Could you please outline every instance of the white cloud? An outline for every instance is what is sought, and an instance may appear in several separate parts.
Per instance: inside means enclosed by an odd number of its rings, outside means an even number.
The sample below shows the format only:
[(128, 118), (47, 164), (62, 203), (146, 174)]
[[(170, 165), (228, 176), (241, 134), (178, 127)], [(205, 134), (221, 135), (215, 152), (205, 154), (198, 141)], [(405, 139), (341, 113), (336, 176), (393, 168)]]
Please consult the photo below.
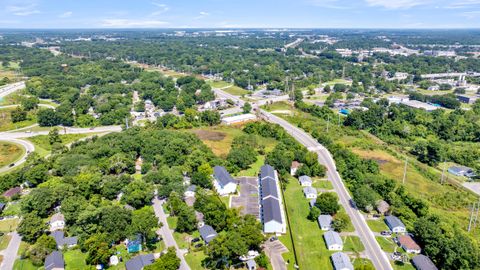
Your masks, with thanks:
[(105, 19), (101, 22), (103, 27), (112, 28), (155, 28), (162, 27), (169, 24), (168, 22), (156, 20), (140, 20), (120, 19)]
[(480, 11), (466, 11), (468, 12), (464, 12), (460, 14), (462, 16), (468, 19), (475, 19), (479, 17), (480, 17)]
[(157, 16), (166, 12), (169, 11), (170, 8), (165, 4), (154, 2), (152, 2), (152, 6), (153, 5), (157, 7), (157, 10), (156, 10), (149, 15), (151, 16)]
[(383, 7), (389, 9), (406, 9), (411, 8), (413, 7), (427, 4), (431, 2), (430, 0), (365, 0), (369, 6), (376, 6)]
[(341, 4), (339, 0), (308, 0), (308, 3), (311, 5), (319, 7), (331, 8), (332, 9), (349, 9), (350, 7), (351, 2), (342, 2)]
[(60, 18), (67, 18), (72, 16), (73, 12), (72, 11), (69, 11), (65, 12), (59, 15)]
[(210, 15), (210, 13), (202, 11), (202, 12), (199, 13), (199, 16), (198, 16), (193, 19), (201, 19), (206, 17)]
[(40, 13), (40, 11), (36, 9), (37, 4), (29, 4), (31, 5), (19, 6), (7, 6), (6, 10), (14, 15), (19, 16), (26, 16)]
[(472, 8), (471, 7), (476, 5), (480, 5), (480, 0), (462, 0), (458, 1), (452, 1), (445, 7), (451, 9)]

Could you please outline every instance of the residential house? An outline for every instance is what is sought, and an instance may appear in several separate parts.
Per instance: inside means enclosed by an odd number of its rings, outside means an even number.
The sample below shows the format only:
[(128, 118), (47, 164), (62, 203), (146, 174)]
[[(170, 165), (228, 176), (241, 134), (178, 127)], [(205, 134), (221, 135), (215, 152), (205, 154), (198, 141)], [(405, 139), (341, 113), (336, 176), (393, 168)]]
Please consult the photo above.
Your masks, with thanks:
[(464, 166), (453, 166), (448, 169), (448, 172), (457, 176), (472, 177), (476, 176), (473, 170), (474, 169)]
[(311, 199), (309, 202), (309, 204), (310, 208), (314, 207), (316, 203), (316, 197), (315, 199)]
[(60, 213), (55, 213), (51, 218), (49, 223), (50, 225), (50, 231), (61, 230), (63, 230), (65, 227), (65, 222), (64, 215)]
[(340, 233), (338, 233), (334, 231), (326, 231), (323, 236), (328, 250), (335, 251), (341, 251), (343, 248), (343, 242), (339, 234)]
[(327, 231), (332, 229), (331, 226), (333, 219), (331, 215), (319, 215), (319, 216), (317, 219), (319, 225), (322, 231)]
[(207, 245), (208, 244), (217, 236), (217, 232), (210, 226), (209, 225), (205, 225), (201, 227), (200, 226), (199, 231), (201, 236)]
[(430, 259), (429, 257), (420, 254), (414, 257), (413, 256), (412, 263), (417, 270), (438, 270), (438, 269), (433, 263)]
[(403, 235), (398, 237), (398, 241), (400, 245), (407, 253), (411, 253), (420, 254), (421, 250), (420, 246), (418, 245), (410, 235)]
[(255, 270), (257, 269), (257, 265), (255, 261), (256, 260), (251, 259), (247, 261), (246, 260), (247, 270)]
[(51, 233), (51, 236), (55, 239), (58, 249), (63, 249), (64, 247), (71, 248), (76, 246), (78, 242), (78, 241), (77, 237), (65, 237), (64, 232), (60, 230), (56, 230)]
[(153, 263), (155, 259), (154, 255), (152, 254), (147, 254), (145, 255), (139, 255), (127, 261), (125, 265), (126, 269), (127, 270), (142, 270), (144, 267), (149, 265)]
[(457, 95), (457, 98), (460, 102), (468, 104), (472, 104), (476, 102), (480, 97), (478, 96), (462, 95)]
[(2, 213), (6, 206), (6, 204), (4, 203), (0, 203), (0, 213)]
[(187, 187), (184, 193), (184, 197), (188, 198), (189, 197), (194, 197), (195, 195), (196, 189), (197, 189), (196, 185), (191, 185)]
[(303, 190), (304, 196), (308, 199), (316, 199), (317, 197), (317, 190), (315, 188), (307, 186), (308, 187), (304, 187)]
[(20, 187), (15, 187), (11, 188), (3, 193), (3, 197), (5, 197), (9, 199), (11, 199), (13, 196), (18, 195), (22, 192), (22, 188)]
[(402, 221), (398, 218), (395, 216), (390, 215), (385, 217), (385, 222), (391, 231), (395, 233), (404, 233), (406, 232), (406, 228)]
[(45, 261), (44, 266), (45, 270), (64, 270), (65, 268), (65, 264), (63, 256), (61, 252), (57, 251), (54, 251), (48, 255), (45, 259)]
[(354, 268), (349, 258), (345, 253), (341, 252), (337, 252), (333, 254), (332, 253), (331, 258), (332, 262), (335, 270), (354, 270)]
[(378, 213), (383, 214), (381, 215), (385, 215), (388, 211), (390, 206), (387, 202), (383, 200), (379, 200), (377, 203), (377, 209)]
[(299, 184), (300, 182), (301, 186), (306, 187), (311, 187), (312, 185), (312, 179), (308, 176), (304, 175), (299, 177)]
[(259, 180), (260, 186), (259, 190), (260, 196), (260, 214), (264, 233), (269, 233), (282, 234), (286, 232), (286, 222), (282, 198), (280, 195), (280, 188), (278, 174), (272, 166), (268, 165), (263, 165), (260, 170)]
[(296, 175), (297, 170), (301, 167), (301, 163), (300, 163), (297, 161), (293, 161), (291, 165), (290, 172), (291, 175), (294, 176)]
[(233, 178), (223, 166), (215, 166), (214, 168), (214, 172), (213, 176), (214, 180), (214, 186), (219, 195), (224, 196), (233, 193), (235, 193), (237, 188), (237, 184), (235, 180)]
[(118, 265), (120, 261), (118, 256), (116, 255), (112, 255), (109, 259), (109, 265), (112, 266)]

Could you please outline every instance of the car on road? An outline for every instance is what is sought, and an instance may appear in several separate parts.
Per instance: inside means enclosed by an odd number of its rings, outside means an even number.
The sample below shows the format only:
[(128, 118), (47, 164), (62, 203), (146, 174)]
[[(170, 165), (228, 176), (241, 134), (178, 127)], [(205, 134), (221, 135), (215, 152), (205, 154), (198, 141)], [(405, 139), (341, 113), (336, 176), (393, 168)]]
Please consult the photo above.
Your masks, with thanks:
[(357, 207), (356, 202), (352, 199), (350, 199), (349, 202), (352, 208), (357, 209)]
[(9, 167), (11, 167), (15, 166), (15, 163), (11, 163), (10, 165), (9, 163)]
[(274, 242), (274, 241), (278, 240), (278, 237), (274, 236), (273, 235), (270, 239), (270, 242)]

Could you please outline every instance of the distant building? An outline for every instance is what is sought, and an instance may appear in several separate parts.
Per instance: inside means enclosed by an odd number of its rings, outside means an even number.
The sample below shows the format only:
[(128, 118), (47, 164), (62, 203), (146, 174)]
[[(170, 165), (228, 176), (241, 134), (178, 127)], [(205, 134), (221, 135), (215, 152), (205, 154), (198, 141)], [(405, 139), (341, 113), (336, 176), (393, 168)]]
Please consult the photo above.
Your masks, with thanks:
[(472, 177), (476, 176), (473, 170), (474, 169), (464, 166), (453, 166), (448, 169), (448, 172), (457, 176)]
[(147, 266), (154, 263), (155, 258), (153, 254), (148, 254), (144, 255), (139, 255), (127, 261), (125, 265), (126, 269), (127, 270), (141, 270), (146, 266)]
[(11, 188), (5, 192), (4, 191), (3, 196), (9, 199), (10, 199), (14, 196), (20, 194), (22, 192), (22, 188), (20, 187), (15, 187)]
[(433, 263), (430, 259), (430, 258), (424, 255), (418, 255), (414, 257), (413, 256), (412, 263), (415, 267), (418, 270), (438, 270), (438, 269)]
[(76, 246), (78, 242), (78, 241), (77, 237), (65, 237), (64, 232), (60, 230), (56, 230), (51, 233), (51, 236), (55, 239), (57, 246), (58, 249), (63, 249), (64, 247), (71, 248)]
[(44, 266), (45, 270), (64, 270), (65, 268), (65, 264), (63, 256), (61, 252), (57, 251), (54, 251), (51, 253), (46, 257)]
[(337, 253), (332, 254), (331, 259), (335, 270), (354, 270), (354, 268), (349, 258), (345, 253), (341, 252), (337, 252)]
[(390, 205), (385, 201), (383, 200), (381, 200), (377, 202), (377, 210), (380, 214), (385, 215), (389, 210)]
[(188, 186), (184, 193), (184, 197), (193, 197), (195, 196), (196, 188), (197, 188), (196, 185), (191, 185), (189, 186)]
[(214, 180), (214, 186), (219, 195), (224, 196), (233, 193), (235, 193), (237, 188), (237, 183), (223, 166), (215, 166), (214, 168), (214, 172), (213, 176)]
[(390, 215), (385, 217), (385, 222), (391, 231), (395, 233), (404, 233), (406, 232), (406, 228), (405, 226), (400, 219), (395, 216)]
[(398, 239), (400, 245), (407, 253), (411, 253), (420, 254), (421, 250), (421, 248), (413, 239), (410, 235), (401, 235), (403, 236), (399, 236)]
[(280, 195), (280, 187), (277, 173), (273, 167), (269, 165), (265, 165), (261, 167), (259, 178), (260, 188), (259, 187), (260, 199), (260, 214), (264, 233), (269, 233), (282, 234), (286, 232), (286, 222), (282, 198)]
[(311, 187), (312, 185), (312, 179), (308, 176), (304, 175), (299, 177), (299, 184), (300, 182), (301, 186), (306, 187)]
[(328, 231), (323, 234), (323, 236), (328, 250), (333, 251), (341, 251), (343, 248), (343, 242), (339, 234), (340, 233), (338, 233), (334, 231)]
[(226, 117), (222, 119), (222, 123), (227, 125), (238, 124), (247, 122), (251, 121), (255, 121), (257, 119), (256, 115), (248, 113), (249, 114), (244, 114), (228, 117)]
[(403, 99), (399, 102), (402, 104), (409, 107), (417, 109), (423, 109), (427, 111), (433, 111), (439, 109), (439, 107), (423, 102), (415, 100)]
[(300, 163), (297, 161), (293, 161), (291, 165), (290, 172), (291, 175), (294, 176), (296, 175), (297, 170), (301, 167), (301, 163)]
[(310, 186), (306, 186), (308, 187), (304, 187), (303, 190), (304, 196), (308, 199), (313, 199), (317, 198), (317, 190), (314, 188)]
[(199, 228), (199, 232), (202, 238), (205, 242), (207, 244), (208, 244), (217, 236), (217, 232), (210, 226), (209, 225), (205, 225)]
[(332, 229), (331, 226), (333, 219), (331, 215), (319, 215), (319, 216), (317, 219), (319, 225), (322, 231), (327, 231)]
[(468, 104), (472, 104), (476, 102), (479, 98), (478, 96), (459, 95), (457, 95), (457, 98), (460, 102)]
[(61, 230), (63, 230), (65, 226), (65, 222), (64, 215), (60, 213), (55, 213), (51, 218), (49, 223), (50, 225), (50, 231)]

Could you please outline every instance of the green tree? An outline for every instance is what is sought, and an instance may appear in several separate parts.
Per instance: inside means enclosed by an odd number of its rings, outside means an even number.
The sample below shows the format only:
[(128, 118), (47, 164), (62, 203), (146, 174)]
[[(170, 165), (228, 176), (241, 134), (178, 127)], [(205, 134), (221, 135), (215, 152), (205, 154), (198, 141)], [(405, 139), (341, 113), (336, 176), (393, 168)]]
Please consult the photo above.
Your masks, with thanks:
[(332, 227), (335, 231), (340, 232), (341, 232), (347, 228), (350, 223), (350, 219), (348, 215), (345, 212), (341, 211), (342, 212), (338, 212), (335, 216), (332, 223)]
[(50, 130), (48, 135), (49, 139), (50, 146), (56, 143), (62, 143), (62, 141), (59, 135), (59, 131), (58, 128), (54, 128)]
[(212, 186), (211, 175), (213, 174), (213, 170), (210, 165), (211, 164), (205, 163), (204, 163), (198, 167), (196, 173), (195, 171), (192, 175), (192, 184), (194, 184), (204, 188), (211, 188)]
[(252, 105), (248, 102), (246, 102), (242, 108), (243, 109), (243, 113), (245, 114), (250, 113), (252, 109)]
[(38, 265), (36, 266), (42, 265), (45, 259), (51, 252), (57, 248), (57, 245), (54, 238), (50, 236), (43, 234), (43, 235), (39, 237), (34, 245), (29, 248), (28, 252), (28, 256), (34, 265)]
[(353, 192), (353, 198), (358, 208), (368, 211), (369, 212), (375, 207), (376, 203), (376, 202), (379, 198), (379, 196), (373, 189), (368, 186), (365, 185), (355, 189)]
[(315, 206), (313, 207), (311, 207), (308, 215), (307, 218), (312, 221), (316, 221), (317, 219), (321, 214), (321, 212), (319, 208)]
[(16, 231), (22, 236), (22, 240), (29, 243), (33, 243), (46, 231), (47, 227), (44, 221), (40, 218), (36, 212), (31, 212), (24, 215)]
[(22, 108), (26, 111), (31, 111), (29, 110), (35, 109), (38, 107), (39, 99), (35, 97), (30, 97), (22, 99), (21, 104)]
[(143, 268), (146, 270), (175, 270), (179, 269), (181, 260), (176, 256), (176, 252), (174, 247), (169, 247), (167, 253), (164, 254), (157, 260), (152, 264), (145, 267)]
[(87, 239), (84, 243), (82, 249), (87, 251), (87, 255), (86, 260), (87, 264), (93, 265), (102, 264), (107, 264), (111, 255), (113, 254), (113, 250), (111, 249), (106, 241), (106, 236), (101, 234), (94, 234)]
[(153, 185), (144, 181), (140, 179), (139, 180), (135, 180), (128, 184), (125, 188), (124, 194), (122, 197), (122, 202), (126, 203), (136, 208), (142, 207), (150, 203), (153, 197)]
[(53, 109), (43, 109), (38, 111), (37, 116), (38, 122), (40, 126), (55, 126), (59, 124), (60, 122), (60, 120)]
[(13, 110), (12, 110), (10, 114), (12, 122), (15, 123), (19, 122), (24, 121), (27, 119), (27, 112), (22, 109), (23, 108), (18, 107)]
[(315, 205), (317, 207), (320, 209), (321, 213), (333, 215), (337, 213), (337, 212), (340, 208), (340, 206), (338, 203), (338, 198), (336, 194), (332, 192), (325, 192), (319, 195), (317, 199)]
[(153, 231), (158, 225), (158, 221), (151, 206), (146, 206), (142, 208), (132, 212), (132, 222), (130, 226), (130, 230), (132, 234), (141, 234), (144, 240), (147, 241), (155, 237), (155, 232)]

